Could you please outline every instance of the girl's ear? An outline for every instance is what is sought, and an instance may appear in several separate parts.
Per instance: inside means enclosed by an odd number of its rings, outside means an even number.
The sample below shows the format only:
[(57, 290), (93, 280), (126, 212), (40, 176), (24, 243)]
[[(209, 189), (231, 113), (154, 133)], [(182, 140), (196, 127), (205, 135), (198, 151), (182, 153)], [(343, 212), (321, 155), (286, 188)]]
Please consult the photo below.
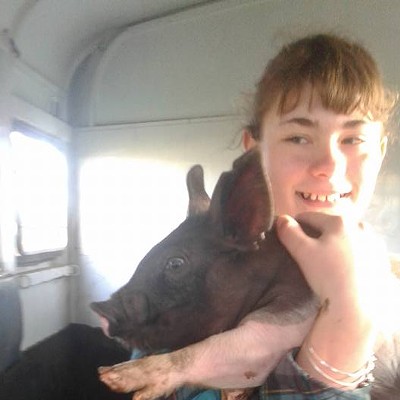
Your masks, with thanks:
[(245, 152), (253, 148), (257, 143), (257, 142), (253, 137), (252, 133), (247, 129), (244, 129), (242, 135), (242, 141)]

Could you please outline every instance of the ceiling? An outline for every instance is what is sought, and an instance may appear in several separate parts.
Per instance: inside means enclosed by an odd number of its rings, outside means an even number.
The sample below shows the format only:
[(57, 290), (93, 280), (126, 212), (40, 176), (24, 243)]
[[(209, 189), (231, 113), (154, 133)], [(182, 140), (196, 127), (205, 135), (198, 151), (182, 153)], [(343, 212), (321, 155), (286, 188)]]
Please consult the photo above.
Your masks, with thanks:
[(77, 64), (87, 53), (89, 49), (113, 31), (153, 19), (205, 4), (219, 2), (215, 0), (0, 0), (0, 31), (3, 43), (11, 43), (21, 61), (58, 87), (65, 88), (73, 71)]

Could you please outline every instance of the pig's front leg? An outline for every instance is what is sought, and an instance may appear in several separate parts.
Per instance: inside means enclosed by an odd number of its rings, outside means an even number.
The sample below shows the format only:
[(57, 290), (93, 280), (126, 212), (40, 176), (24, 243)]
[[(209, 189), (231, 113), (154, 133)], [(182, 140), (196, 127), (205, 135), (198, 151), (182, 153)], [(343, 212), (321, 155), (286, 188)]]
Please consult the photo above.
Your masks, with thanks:
[(185, 357), (183, 350), (175, 352), (152, 356), (145, 357), (138, 360), (132, 360), (109, 367), (100, 367), (99, 372), (100, 380), (112, 389), (113, 391), (127, 393), (134, 392), (134, 400), (148, 400), (171, 394), (177, 388), (184, 384), (181, 380), (183, 376), (182, 371), (183, 366), (188, 362), (181, 357)]
[(258, 320), (247, 319), (245, 323), (234, 329), (211, 337), (203, 341), (179, 350), (165, 354), (147, 357), (143, 359), (124, 363), (111, 367), (104, 367), (100, 369), (100, 379), (114, 391), (123, 392), (135, 391), (134, 400), (150, 400), (165, 395), (184, 385), (232, 389), (257, 386), (261, 385), (283, 356), (291, 349), (301, 344), (312, 323), (314, 315), (301, 323), (289, 325), (274, 325)]

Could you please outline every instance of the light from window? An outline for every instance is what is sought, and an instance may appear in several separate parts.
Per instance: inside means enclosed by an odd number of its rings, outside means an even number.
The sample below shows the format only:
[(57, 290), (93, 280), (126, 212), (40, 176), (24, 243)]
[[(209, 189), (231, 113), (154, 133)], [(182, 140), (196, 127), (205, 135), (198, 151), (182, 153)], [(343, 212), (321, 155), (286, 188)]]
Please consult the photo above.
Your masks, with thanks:
[(154, 159), (147, 159), (106, 156), (89, 158), (82, 163), (79, 173), (80, 234), (82, 253), (90, 257), (97, 274), (105, 277), (114, 291), (127, 281), (144, 255), (160, 240), (185, 219), (187, 210), (186, 169), (173, 164)]
[(18, 131), (13, 131), (10, 135), (15, 177), (16, 209), (20, 250), (25, 254), (33, 254), (63, 249), (67, 243), (67, 218), (68, 196), (68, 178), (67, 161), (64, 153), (51, 143), (38, 136), (30, 136)]

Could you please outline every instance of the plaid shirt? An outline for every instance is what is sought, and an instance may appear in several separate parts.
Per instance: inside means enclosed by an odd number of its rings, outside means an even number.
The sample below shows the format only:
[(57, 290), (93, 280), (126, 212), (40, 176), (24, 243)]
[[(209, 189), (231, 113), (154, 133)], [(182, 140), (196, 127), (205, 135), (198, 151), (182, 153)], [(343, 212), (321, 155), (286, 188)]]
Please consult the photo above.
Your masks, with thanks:
[[(325, 386), (324, 384), (309, 377), (297, 364), (294, 360), (292, 352), (287, 357), (283, 359), (273, 372), (269, 376), (263, 385), (255, 389), (250, 400), (340, 400), (370, 400), (370, 385), (367, 384), (355, 390), (347, 391), (343, 391)], [(176, 400), (221, 400), (221, 395), (219, 390), (209, 390), (193, 389), (185, 387), (177, 391), (172, 397)]]
[(367, 384), (354, 390), (348, 391), (344, 391), (329, 387), (320, 382), (309, 377), (298, 365), (294, 360), (293, 353), (289, 353), (287, 357), (283, 359), (269, 376), (264, 384), (257, 390), (257, 398), (260, 400), (324, 400), (332, 399), (354, 400), (370, 400), (370, 385)]

